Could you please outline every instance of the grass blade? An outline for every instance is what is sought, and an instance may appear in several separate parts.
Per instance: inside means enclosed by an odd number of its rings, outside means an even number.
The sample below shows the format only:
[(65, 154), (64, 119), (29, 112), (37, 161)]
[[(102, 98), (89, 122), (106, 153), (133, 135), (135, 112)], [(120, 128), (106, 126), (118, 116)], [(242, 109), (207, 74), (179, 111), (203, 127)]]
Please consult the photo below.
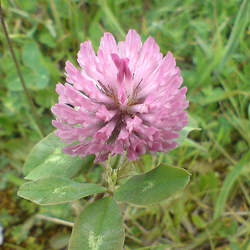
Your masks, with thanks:
[(217, 74), (219, 74), (221, 70), (225, 65), (227, 61), (237, 46), (240, 40), (240, 38), (244, 31), (247, 24), (249, 9), (249, 1), (245, 0), (244, 0), (241, 5), (240, 9), (237, 16), (229, 39), (224, 50), (224, 54), (219, 65), (217, 72)]
[(232, 170), (227, 176), (223, 183), (219, 196), (216, 202), (214, 211), (213, 220), (216, 220), (221, 215), (223, 211), (230, 191), (237, 178), (240, 174), (243, 168), (247, 163), (249, 164), (250, 157), (250, 153), (246, 153), (242, 159), (238, 162)]
[(118, 21), (112, 12), (106, 0), (101, 0), (103, 1), (99, 1), (101, 7), (103, 11), (106, 16), (109, 23), (117, 29), (120, 34), (121, 38), (124, 38), (125, 37), (125, 33), (123, 29)]

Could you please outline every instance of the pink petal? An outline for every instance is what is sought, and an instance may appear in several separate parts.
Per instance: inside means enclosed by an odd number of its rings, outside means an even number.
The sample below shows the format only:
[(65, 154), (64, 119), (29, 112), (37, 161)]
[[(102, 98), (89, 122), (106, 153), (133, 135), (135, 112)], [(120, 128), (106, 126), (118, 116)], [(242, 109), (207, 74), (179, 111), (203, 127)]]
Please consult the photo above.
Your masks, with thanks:
[(97, 112), (96, 113), (96, 117), (106, 122), (110, 121), (115, 115), (116, 113), (117, 115), (117, 111), (115, 110), (107, 110), (106, 106), (105, 105), (101, 105)]
[(136, 31), (134, 30), (129, 30), (129, 31), (124, 42), (119, 42), (118, 44), (119, 54), (121, 58), (129, 58), (129, 67), (133, 73), (135, 70), (135, 66), (139, 57), (142, 45), (142, 43), (140, 37)]

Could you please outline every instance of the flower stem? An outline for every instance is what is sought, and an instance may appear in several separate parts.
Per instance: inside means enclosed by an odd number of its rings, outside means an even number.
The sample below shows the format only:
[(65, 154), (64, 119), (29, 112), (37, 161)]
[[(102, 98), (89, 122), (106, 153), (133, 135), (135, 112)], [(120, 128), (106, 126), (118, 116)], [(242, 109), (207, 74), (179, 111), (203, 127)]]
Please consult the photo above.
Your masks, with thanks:
[(4, 16), (3, 11), (1, 5), (1, 0), (0, 3), (0, 15), (1, 23), (4, 33), (9, 49), (13, 60), (19, 77), (27, 99), (29, 103), (30, 108), (37, 125), (40, 131), (43, 136), (45, 135), (44, 130), (41, 124), (37, 113), (31, 96), (27, 88), (19, 65), (10, 39), (8, 33), (4, 20)]
[(38, 214), (37, 213), (36, 218), (41, 219), (48, 221), (53, 222), (57, 224), (65, 225), (66, 226), (73, 227), (74, 225), (74, 223), (72, 222), (67, 221), (60, 219), (48, 216), (46, 215)]

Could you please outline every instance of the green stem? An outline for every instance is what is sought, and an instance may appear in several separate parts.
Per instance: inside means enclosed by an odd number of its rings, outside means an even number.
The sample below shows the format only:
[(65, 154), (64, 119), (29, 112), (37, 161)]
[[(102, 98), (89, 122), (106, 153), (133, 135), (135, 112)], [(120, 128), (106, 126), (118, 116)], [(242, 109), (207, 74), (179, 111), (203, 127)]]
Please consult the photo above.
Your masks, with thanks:
[(44, 131), (39, 119), (31, 96), (27, 88), (20, 68), (14, 51), (13, 48), (11, 41), (9, 38), (8, 32), (4, 21), (4, 14), (2, 10), (1, 4), (1, 0), (0, 3), (0, 15), (1, 23), (4, 33), (9, 49), (13, 60), (19, 77), (25, 94), (28, 101), (33, 115), (37, 125), (40, 131), (43, 136), (45, 135)]
[(52, 222), (58, 224), (64, 225), (66, 226), (73, 227), (74, 225), (74, 223), (72, 222), (67, 221), (53, 217), (52, 217), (45, 215), (41, 214), (37, 214), (36, 217), (36, 218)]

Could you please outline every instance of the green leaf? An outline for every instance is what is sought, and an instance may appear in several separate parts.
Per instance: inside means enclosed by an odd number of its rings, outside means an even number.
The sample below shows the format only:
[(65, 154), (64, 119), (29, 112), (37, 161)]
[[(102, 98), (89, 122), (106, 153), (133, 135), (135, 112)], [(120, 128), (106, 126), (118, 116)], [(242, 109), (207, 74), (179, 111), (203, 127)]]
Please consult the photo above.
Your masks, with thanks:
[(18, 191), (18, 195), (23, 198), (30, 200), (37, 204), (44, 205), (50, 205), (64, 203), (76, 200), (96, 193), (105, 192), (106, 189), (96, 184), (82, 183), (76, 182), (70, 179), (60, 177), (50, 176), (52, 177), (43, 178), (33, 182), (29, 182), (22, 185)]
[(23, 46), (22, 57), (24, 65), (32, 69), (36, 69), (38, 67), (42, 64), (41, 61), (42, 57), (38, 47), (37, 43), (33, 41), (28, 41), (30, 42), (25, 43), (24, 48)]
[(117, 205), (113, 199), (109, 197), (97, 201), (91, 204), (85, 209), (83, 211), (78, 218), (74, 226), (69, 246), (69, 250), (80, 250), (84, 249), (99, 250), (118, 250), (123, 248), (123, 245), (125, 236), (123, 227), (123, 223), (121, 214)]
[(44, 32), (40, 33), (39, 37), (39, 41), (44, 44), (51, 48), (55, 48), (56, 46), (56, 42), (55, 38), (49, 33), (47, 32)]
[(144, 174), (134, 176), (125, 183), (121, 185), (115, 193), (114, 198), (118, 201), (128, 202), (133, 204), (140, 205), (147, 205), (159, 202), (169, 197), (176, 192), (182, 190), (186, 185), (190, 179), (189, 174), (186, 170), (180, 168), (172, 167), (164, 165), (160, 165), (160, 166)]
[(88, 156), (83, 159), (76, 157), (72, 157), (69, 155), (64, 153), (61, 148), (65, 147), (58, 137), (52, 133), (46, 137), (39, 142), (32, 150), (27, 159), (24, 165), (24, 174), (27, 175), (24, 179), (32, 180), (36, 180), (43, 177), (54, 176), (68, 177), (72, 177), (84, 166), (88, 165), (93, 164), (94, 157), (92, 155)]
[(190, 132), (194, 130), (200, 130), (202, 129), (198, 128), (198, 124), (196, 120), (192, 117), (189, 115), (188, 114), (188, 118), (189, 122), (188, 125), (181, 130), (179, 134), (179, 137), (175, 140), (180, 144), (178, 145), (182, 144), (187, 137)]
[(228, 196), (231, 189), (237, 178), (240, 174), (243, 169), (244, 166), (247, 165), (249, 166), (250, 157), (250, 153), (246, 153), (242, 158), (234, 167), (230, 173), (229, 173), (224, 181), (220, 192), (216, 202), (214, 211), (213, 220), (215, 220), (219, 217), (220, 217), (224, 209), (226, 202)]
[(48, 85), (50, 77), (47, 69), (43, 63), (43, 57), (36, 42), (32, 41), (28, 41), (25, 45), (22, 51), (22, 57), (24, 65), (30, 70), (26, 73), (22, 73), (24, 74), (24, 78), (26, 77), (25, 82), (26, 80), (27, 84), (31, 89), (36, 90), (42, 89), (46, 87)]
[[(37, 71), (34, 71), (27, 67), (21, 67), (21, 70), (26, 84), (28, 89), (37, 90), (44, 89), (48, 84), (49, 80), (49, 76), (47, 70), (43, 66), (39, 68), (38, 67)], [(6, 84), (8, 89), (12, 91), (22, 91), (23, 89), (20, 79), (16, 71), (16, 69), (13, 69), (8, 75), (6, 79)]]

